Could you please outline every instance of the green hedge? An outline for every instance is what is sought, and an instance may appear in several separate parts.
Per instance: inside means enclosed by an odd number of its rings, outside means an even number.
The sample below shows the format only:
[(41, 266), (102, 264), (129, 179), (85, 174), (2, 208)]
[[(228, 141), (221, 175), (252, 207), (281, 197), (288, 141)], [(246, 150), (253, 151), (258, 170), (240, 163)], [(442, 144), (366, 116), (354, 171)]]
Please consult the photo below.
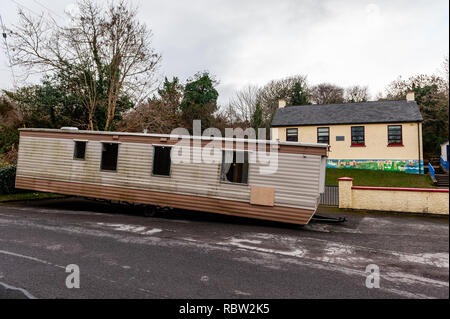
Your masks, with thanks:
[(19, 141), (19, 132), (16, 126), (5, 126), (1, 124), (0, 125), (0, 153), (4, 153), (9, 149), (7, 148), (13, 145), (17, 145)]
[(9, 166), (0, 169), (0, 194), (10, 194), (17, 193), (18, 191), (15, 187), (16, 167), (14, 166)]

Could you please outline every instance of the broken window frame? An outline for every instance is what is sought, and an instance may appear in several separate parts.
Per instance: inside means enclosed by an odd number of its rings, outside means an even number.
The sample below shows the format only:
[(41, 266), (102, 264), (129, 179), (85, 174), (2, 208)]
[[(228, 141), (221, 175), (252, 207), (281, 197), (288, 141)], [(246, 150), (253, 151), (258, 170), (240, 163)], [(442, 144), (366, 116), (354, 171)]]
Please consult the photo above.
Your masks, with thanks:
[[(74, 140), (74, 145), (73, 160), (85, 161), (86, 160), (86, 156), (87, 144), (88, 141), (84, 140)], [(84, 144), (84, 148), (83, 157), (77, 157), (77, 145), (81, 144), (79, 143), (83, 143)]]
[[(172, 163), (171, 156), (172, 146), (168, 145), (155, 145), (157, 144), (153, 145), (152, 160), (152, 166), (151, 175), (153, 176), (170, 178), (171, 177), (172, 167)], [(170, 149), (169, 156), (169, 160), (170, 158), (169, 164), (168, 175), (164, 174), (159, 174), (155, 173), (155, 162), (156, 148), (168, 148)]]
[[(219, 177), (220, 183), (230, 184), (237, 185), (245, 185), (243, 186), (249, 185), (250, 169), (250, 153), (249, 151), (239, 150), (231, 150), (223, 149), (222, 152), (222, 160), (220, 168), (220, 172)], [(246, 174), (246, 178), (245, 182), (239, 182), (229, 181), (227, 177), (226, 176), (229, 172), (233, 164), (247, 164)], [(224, 165), (227, 163), (226, 158), (226, 154), (230, 154), (231, 152), (233, 156), (232, 162), (229, 163), (230, 165), (227, 171), (227, 173), (224, 173)], [(237, 153), (240, 153), (238, 152), (244, 153), (244, 163), (234, 163), (237, 158)], [(243, 168), (242, 173), (244, 173), (244, 169)], [(236, 152), (236, 156), (234, 155)], [(241, 181), (243, 178), (242, 176)]]
[[(110, 172), (117, 172), (118, 168), (118, 163), (119, 149), (120, 143), (114, 142), (101, 142), (101, 152), (100, 165), (100, 169), (101, 171)], [(115, 169), (103, 168), (104, 163), (103, 159), (104, 155), (104, 151), (103, 149), (105, 144), (116, 145), (117, 145), (117, 149), (115, 163)]]

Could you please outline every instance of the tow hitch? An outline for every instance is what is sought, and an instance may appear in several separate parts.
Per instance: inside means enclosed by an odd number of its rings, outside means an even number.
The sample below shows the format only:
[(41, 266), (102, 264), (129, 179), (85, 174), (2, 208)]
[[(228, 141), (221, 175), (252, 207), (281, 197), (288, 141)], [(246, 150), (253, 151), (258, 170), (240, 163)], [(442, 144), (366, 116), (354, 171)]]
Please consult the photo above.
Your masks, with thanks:
[(345, 222), (348, 220), (344, 217), (331, 217), (319, 215), (316, 214), (312, 217), (311, 221), (325, 223), (340, 223)]

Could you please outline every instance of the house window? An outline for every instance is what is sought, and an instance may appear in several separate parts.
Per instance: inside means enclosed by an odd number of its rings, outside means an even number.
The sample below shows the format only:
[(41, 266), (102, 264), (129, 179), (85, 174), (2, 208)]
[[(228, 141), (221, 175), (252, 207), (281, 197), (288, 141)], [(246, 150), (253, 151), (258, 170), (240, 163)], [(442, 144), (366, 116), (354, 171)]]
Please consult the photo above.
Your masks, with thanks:
[(318, 127), (317, 130), (317, 141), (318, 143), (322, 143), (329, 144), (329, 127)]
[(402, 126), (400, 125), (388, 125), (388, 145), (394, 146), (398, 145), (396, 146), (402, 145)]
[(76, 159), (81, 160), (85, 160), (86, 144), (88, 142), (84, 141), (75, 141), (74, 149), (74, 153), (73, 158)]
[(118, 148), (119, 144), (117, 143), (102, 143), (102, 149), (101, 166), (101, 170), (115, 171), (117, 170)]
[(153, 153), (153, 164), (152, 173), (153, 175), (170, 176), (171, 168), (171, 147), (169, 146), (154, 146)]
[(222, 182), (226, 182), (243, 184), (247, 184), (248, 182), (249, 163), (248, 158), (248, 152), (242, 151), (223, 151), (222, 156), (221, 179)]
[(298, 142), (298, 129), (296, 128), (290, 128), (286, 129), (286, 141)]
[(365, 145), (365, 141), (364, 126), (352, 126), (351, 129), (351, 145), (354, 146), (363, 146)]

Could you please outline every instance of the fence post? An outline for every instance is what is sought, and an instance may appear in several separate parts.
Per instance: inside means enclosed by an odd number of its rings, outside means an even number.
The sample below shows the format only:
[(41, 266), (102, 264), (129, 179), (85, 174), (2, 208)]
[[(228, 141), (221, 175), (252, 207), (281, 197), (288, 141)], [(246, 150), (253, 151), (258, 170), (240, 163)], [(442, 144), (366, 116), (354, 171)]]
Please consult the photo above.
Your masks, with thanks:
[(345, 177), (343, 177), (338, 179), (339, 189), (339, 208), (351, 208), (353, 207), (352, 192), (353, 178)]

